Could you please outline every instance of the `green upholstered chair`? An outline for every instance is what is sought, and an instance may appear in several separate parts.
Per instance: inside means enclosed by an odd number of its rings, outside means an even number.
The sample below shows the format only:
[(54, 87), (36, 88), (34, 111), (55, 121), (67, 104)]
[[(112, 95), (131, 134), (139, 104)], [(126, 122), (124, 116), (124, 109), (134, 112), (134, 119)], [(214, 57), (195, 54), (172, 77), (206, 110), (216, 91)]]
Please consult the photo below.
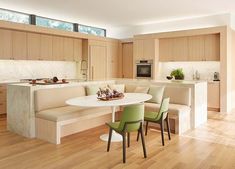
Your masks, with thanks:
[[(168, 98), (164, 98), (161, 103), (161, 104), (160, 108), (158, 112), (145, 112), (144, 117), (144, 121), (146, 121), (145, 135), (147, 135), (148, 127), (148, 123), (151, 122), (160, 124), (161, 132), (162, 142), (163, 147), (164, 145), (164, 120), (166, 123), (168, 133), (168, 137), (170, 141), (171, 139), (170, 132), (170, 128), (168, 114), (169, 103), (170, 99)], [(139, 133), (137, 136), (137, 142), (139, 138)]]
[(110, 145), (112, 136), (112, 132), (113, 130), (122, 135), (123, 143), (123, 163), (127, 162), (126, 161), (126, 135), (127, 133), (128, 147), (130, 146), (130, 132), (132, 132), (137, 131), (141, 136), (142, 143), (144, 156), (145, 158), (147, 157), (146, 153), (146, 149), (144, 139), (142, 127), (143, 126), (144, 114), (144, 104), (138, 104), (136, 105), (132, 105), (124, 107), (124, 110), (122, 114), (121, 118), (119, 122), (114, 122), (108, 123), (106, 124), (110, 127), (109, 136), (107, 150), (108, 152), (110, 148)]

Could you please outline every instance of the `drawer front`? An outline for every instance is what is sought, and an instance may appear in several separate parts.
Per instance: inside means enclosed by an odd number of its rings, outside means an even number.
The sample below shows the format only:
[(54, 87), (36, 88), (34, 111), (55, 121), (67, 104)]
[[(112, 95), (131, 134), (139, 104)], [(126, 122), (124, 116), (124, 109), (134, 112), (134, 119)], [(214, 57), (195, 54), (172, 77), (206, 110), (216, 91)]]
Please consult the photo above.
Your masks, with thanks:
[(0, 114), (6, 114), (6, 103), (0, 103)]

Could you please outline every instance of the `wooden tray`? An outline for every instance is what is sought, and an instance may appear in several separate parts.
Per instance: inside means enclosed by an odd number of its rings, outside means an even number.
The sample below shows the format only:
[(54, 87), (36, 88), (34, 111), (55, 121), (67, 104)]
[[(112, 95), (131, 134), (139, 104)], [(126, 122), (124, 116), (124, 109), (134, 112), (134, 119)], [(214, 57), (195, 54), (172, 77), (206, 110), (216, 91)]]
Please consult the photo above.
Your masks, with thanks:
[(96, 98), (99, 100), (103, 101), (107, 101), (118, 100), (124, 98), (124, 96), (122, 96), (120, 97), (108, 98), (104, 97), (106, 98)]
[(70, 82), (62, 82), (52, 83), (38, 82), (34, 83), (30, 82), (30, 84), (37, 85), (50, 85), (63, 84), (68, 84)]

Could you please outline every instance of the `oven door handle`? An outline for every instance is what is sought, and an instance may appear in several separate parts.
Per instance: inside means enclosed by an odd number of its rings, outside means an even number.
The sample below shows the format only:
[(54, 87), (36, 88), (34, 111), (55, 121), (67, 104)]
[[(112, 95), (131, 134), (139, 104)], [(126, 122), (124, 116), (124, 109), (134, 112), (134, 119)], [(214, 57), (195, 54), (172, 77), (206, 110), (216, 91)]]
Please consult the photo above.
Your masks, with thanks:
[(135, 64), (138, 66), (151, 66), (153, 64)]

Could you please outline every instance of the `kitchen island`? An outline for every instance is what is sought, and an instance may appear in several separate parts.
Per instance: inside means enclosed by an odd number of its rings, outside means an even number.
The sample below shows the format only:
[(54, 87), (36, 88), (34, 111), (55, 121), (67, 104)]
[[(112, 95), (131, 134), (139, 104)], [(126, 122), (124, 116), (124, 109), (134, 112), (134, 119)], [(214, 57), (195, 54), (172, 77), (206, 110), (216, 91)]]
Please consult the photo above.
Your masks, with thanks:
[[(8, 130), (19, 134), (26, 137), (33, 138), (35, 137), (35, 120), (34, 97), (34, 92), (37, 90), (55, 88), (60, 88), (72, 86), (83, 86), (95, 84), (127, 84), (150, 85), (172, 86), (183, 87), (187, 87), (191, 89), (191, 112), (190, 117), (191, 115), (190, 122), (191, 128), (194, 128), (206, 122), (207, 120), (207, 81), (160, 81), (144, 80), (122, 79), (113, 79), (115, 80), (96, 81), (76, 82), (72, 82), (68, 84), (44, 85), (32, 85), (28, 83), (9, 84), (7, 88), (7, 124)], [(181, 97), (180, 95), (176, 97)]]

